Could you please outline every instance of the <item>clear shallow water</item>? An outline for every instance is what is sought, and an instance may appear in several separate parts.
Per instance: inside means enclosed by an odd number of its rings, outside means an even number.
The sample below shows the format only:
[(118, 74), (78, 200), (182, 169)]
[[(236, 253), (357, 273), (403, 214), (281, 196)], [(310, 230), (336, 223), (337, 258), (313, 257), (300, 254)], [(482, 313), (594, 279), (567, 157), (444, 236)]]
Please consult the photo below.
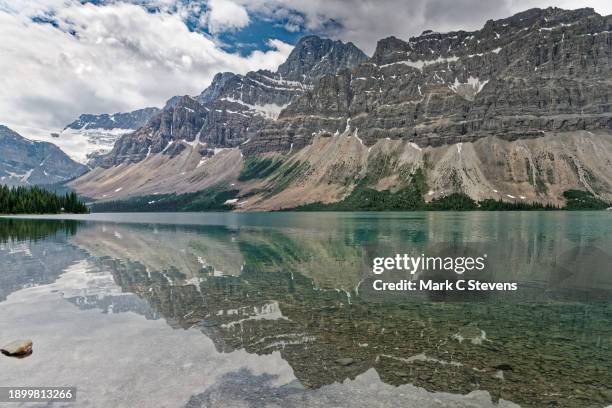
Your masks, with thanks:
[[(470, 213), (426, 213), (94, 214), (66, 220), (0, 219), (0, 344), (22, 337), (34, 340), (34, 355), (24, 359), (0, 358), (0, 385), (78, 386), (78, 406), (204, 406), (208, 407), (399, 406), (415, 407), (522, 406), (604, 407), (612, 403), (612, 214), (604, 212)], [(519, 282), (517, 292), (437, 293), (375, 292), (372, 288), (372, 258), (400, 253), (457, 256), (487, 253), (487, 271), (464, 277), (493, 282)], [(389, 281), (410, 278), (404, 273), (384, 273), (381, 278)], [(424, 275), (419, 278), (454, 278)]]

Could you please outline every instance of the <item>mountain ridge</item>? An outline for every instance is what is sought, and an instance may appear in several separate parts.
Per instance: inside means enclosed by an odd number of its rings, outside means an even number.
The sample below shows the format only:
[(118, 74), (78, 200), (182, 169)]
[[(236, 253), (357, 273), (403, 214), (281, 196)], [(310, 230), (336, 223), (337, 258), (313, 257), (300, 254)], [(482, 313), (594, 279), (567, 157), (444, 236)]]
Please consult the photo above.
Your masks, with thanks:
[[(590, 9), (567, 10), (550, 8), (529, 10), (504, 19), (488, 21), (479, 31), (428, 32), (404, 41), (391, 36), (379, 41), (372, 57), (350, 68), (340, 67), (309, 84), (268, 76), (262, 71), (237, 77), (223, 75), (206, 95), (218, 95), (214, 105), (205, 105), (189, 98), (181, 98), (170, 113), (159, 113), (159, 124), (124, 137), (135, 142), (133, 158), (116, 150), (116, 158), (73, 184), (97, 199), (118, 199), (148, 194), (198, 191), (221, 185), (241, 190), (235, 203), (237, 209), (276, 210), (316, 202), (335, 202), (347, 196), (358, 184), (365, 183), (379, 191), (400, 189), (417, 169), (427, 170), (428, 200), (458, 191), (476, 199), (495, 198), (560, 204), (565, 189), (581, 189), (612, 200), (612, 151), (608, 140), (612, 127), (611, 40), (612, 16), (601, 16)], [(249, 98), (262, 102), (262, 96), (283, 95), (291, 95), (286, 105), (272, 112), (255, 112)], [(247, 180), (240, 176), (246, 167), (261, 169), (257, 177)], [(241, 94), (245, 86), (259, 83), (251, 93)], [(159, 131), (156, 145), (152, 145), (151, 131)], [(260, 91), (277, 88), (273, 93)], [(122, 187), (120, 195), (112, 192)]]

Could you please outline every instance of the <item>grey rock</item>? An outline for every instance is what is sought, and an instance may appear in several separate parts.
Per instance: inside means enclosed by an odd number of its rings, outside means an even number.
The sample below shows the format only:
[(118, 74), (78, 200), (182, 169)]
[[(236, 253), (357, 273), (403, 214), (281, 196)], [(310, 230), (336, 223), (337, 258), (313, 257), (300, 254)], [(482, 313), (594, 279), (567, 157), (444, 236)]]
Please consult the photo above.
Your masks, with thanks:
[[(104, 161), (104, 167), (140, 162), (150, 154), (212, 156), (217, 148), (238, 147), (244, 160), (271, 152), (285, 154), (286, 169), (291, 171), (282, 184), (276, 172), (261, 183), (276, 194), (274, 200), (263, 197), (261, 201), (250, 200), (245, 209), (277, 209), (315, 201), (330, 202), (345, 196), (363, 179), (379, 190), (401, 188), (416, 168), (427, 169), (428, 200), (453, 192), (462, 192), (475, 199), (523, 200), (564, 205), (560, 191), (581, 188), (610, 201), (609, 143), (612, 127), (611, 46), (612, 16), (601, 16), (590, 9), (566, 10), (551, 8), (528, 10), (505, 19), (488, 21), (481, 30), (440, 33), (430, 31), (406, 40), (391, 37), (380, 40), (372, 58), (352, 66), (361, 57), (341, 55), (350, 48), (328, 46), (326, 40), (304, 39), (277, 72), (259, 71), (241, 75), (219, 73), (209, 88), (194, 98), (177, 98), (136, 132), (122, 137)], [(241, 165), (234, 160), (209, 171), (205, 164), (180, 185), (184, 192), (198, 188), (192, 180), (235, 182)], [(110, 171), (99, 178), (74, 184), (92, 197), (103, 198), (107, 192), (98, 187), (102, 179), (107, 189), (125, 187), (116, 180), (116, 173)], [(168, 191), (176, 191), (176, 175), (162, 170), (153, 176), (159, 185), (141, 185), (139, 193), (164, 190), (159, 180), (172, 180)], [(140, 182), (142, 171), (152, 172), (147, 163), (125, 170), (134, 172), (123, 179)], [(236, 184), (246, 194), (251, 186)]]
[(4, 355), (11, 356), (23, 356), (28, 355), (32, 353), (32, 347), (33, 343), (32, 340), (27, 339), (25, 340), (17, 340), (10, 343), (0, 348), (0, 353), (1, 351)]
[(512, 371), (513, 369), (513, 368), (510, 364), (506, 363), (501, 363), (494, 366), (495, 369), (505, 371)]
[(348, 366), (353, 364), (354, 362), (355, 361), (351, 358), (341, 358), (334, 361), (336, 362), (336, 363), (343, 366)]
[(207, 88), (196, 98), (200, 103), (204, 104), (213, 102), (221, 97), (225, 86), (230, 80), (234, 79), (239, 76), (233, 73), (229, 72), (225, 72), (216, 74), (210, 86)]

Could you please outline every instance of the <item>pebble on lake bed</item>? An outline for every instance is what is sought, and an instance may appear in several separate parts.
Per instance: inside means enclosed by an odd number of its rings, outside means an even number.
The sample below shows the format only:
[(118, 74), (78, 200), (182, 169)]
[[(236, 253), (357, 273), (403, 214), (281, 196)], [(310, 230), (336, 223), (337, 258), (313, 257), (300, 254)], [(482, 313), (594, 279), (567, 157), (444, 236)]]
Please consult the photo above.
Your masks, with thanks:
[(0, 352), (5, 355), (10, 356), (24, 356), (28, 355), (32, 353), (32, 347), (33, 343), (32, 340), (26, 339), (28, 340), (17, 340), (5, 345), (0, 348)]
[(354, 360), (351, 358), (341, 358), (334, 361), (338, 364), (344, 366), (348, 366), (354, 363)]

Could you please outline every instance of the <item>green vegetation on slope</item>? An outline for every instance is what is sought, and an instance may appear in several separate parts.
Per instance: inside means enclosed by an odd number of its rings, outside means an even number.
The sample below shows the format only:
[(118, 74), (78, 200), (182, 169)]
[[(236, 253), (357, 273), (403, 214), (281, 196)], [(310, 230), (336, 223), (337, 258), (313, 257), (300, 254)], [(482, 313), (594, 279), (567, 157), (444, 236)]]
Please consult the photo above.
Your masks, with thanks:
[(348, 196), (344, 200), (334, 203), (325, 204), (321, 203), (315, 203), (309, 204), (295, 208), (295, 210), (304, 211), (384, 211), (389, 210), (393, 211), (408, 210), (424, 210), (426, 206), (423, 196), (426, 190), (425, 176), (420, 168), (412, 176), (407, 186), (395, 192), (387, 190), (379, 191), (365, 186), (364, 182), (358, 184)]
[(590, 192), (575, 190), (567, 190), (563, 195), (567, 202), (566, 207), (559, 207), (552, 204), (545, 204), (534, 202), (508, 202), (501, 200), (487, 199), (477, 202), (464, 193), (454, 193), (434, 199), (427, 204), (423, 198), (427, 188), (425, 175), (420, 168), (410, 176), (410, 181), (407, 186), (395, 192), (387, 190), (379, 191), (366, 186), (364, 181), (357, 185), (349, 195), (339, 202), (326, 204), (320, 202), (308, 204), (287, 210), (308, 211), (413, 211), (417, 210), (440, 211), (468, 211), (472, 210), (489, 211), (569, 210), (599, 210), (608, 208), (612, 205), (595, 197)]
[[(533, 202), (509, 202), (501, 200), (487, 199), (478, 202), (463, 193), (454, 193), (425, 202), (424, 198), (428, 188), (424, 171), (421, 167), (411, 174), (405, 171), (404, 185), (396, 191), (385, 190), (381, 191), (368, 187), (370, 179), (362, 179), (342, 201), (326, 204), (318, 202), (284, 210), (307, 211), (467, 211), (475, 210), (492, 211), (566, 210), (596, 210), (612, 206), (586, 191), (572, 190), (566, 191), (563, 195), (567, 202), (565, 207)], [(151, 195), (117, 201), (96, 203), (92, 205), (92, 212), (144, 212), (203, 211), (231, 211), (236, 207), (227, 201), (238, 197), (239, 189), (230, 189), (224, 185), (217, 185), (206, 190), (179, 195), (175, 194)], [(308, 171), (309, 167), (307, 163), (298, 161), (285, 162), (280, 159), (264, 158), (248, 158), (239, 177), (242, 181), (267, 177), (270, 181), (269, 186), (256, 192), (268, 197), (277, 194)], [(255, 194), (254, 190), (248, 194)]]
[(526, 203), (528, 202), (507, 202), (500, 199), (496, 200), (492, 199), (485, 199), (477, 203), (477, 210), (490, 211), (519, 211), (542, 210), (560, 210), (565, 208), (559, 207), (552, 204), (545, 204), (534, 202)]
[(253, 179), (258, 179), (265, 178), (277, 169), (283, 162), (282, 160), (269, 158), (248, 157), (245, 160), (244, 166), (238, 177), (238, 181), (245, 181)]
[(549, 204), (543, 204), (535, 202), (508, 202), (501, 200), (487, 199), (480, 201), (475, 201), (467, 195), (462, 193), (452, 193), (452, 194), (434, 199), (426, 205), (426, 209), (435, 211), (439, 210), (446, 211), (468, 211), (472, 210), (489, 211), (520, 211), (543, 210), (560, 210), (560, 207)]
[(578, 190), (568, 190), (563, 193), (563, 196), (566, 200), (566, 209), (571, 210), (599, 210), (608, 208), (612, 206), (612, 204), (604, 201), (594, 196), (590, 192)]
[(431, 210), (443, 210), (458, 211), (473, 210), (478, 209), (478, 203), (467, 195), (460, 193), (452, 193), (452, 194), (434, 199), (429, 203), (427, 204), (426, 209)]
[(238, 190), (228, 190), (219, 185), (208, 189), (193, 193), (179, 194), (169, 194), (141, 196), (119, 201), (112, 201), (96, 203), (91, 206), (92, 212), (186, 212), (209, 211), (228, 211), (233, 209), (233, 205), (226, 204), (226, 201), (235, 198), (239, 192)]
[(71, 213), (87, 213), (89, 208), (80, 200), (75, 192), (68, 192), (62, 195), (47, 191), (39, 187), (16, 187), (10, 188), (6, 186), (0, 186), (0, 214), (48, 214)]
[(271, 182), (273, 183), (273, 189), (267, 192), (267, 196), (271, 196), (280, 192), (289, 186), (293, 181), (297, 180), (307, 172), (310, 166), (307, 162), (296, 161), (288, 162), (279, 167), (275, 173), (271, 178)]

